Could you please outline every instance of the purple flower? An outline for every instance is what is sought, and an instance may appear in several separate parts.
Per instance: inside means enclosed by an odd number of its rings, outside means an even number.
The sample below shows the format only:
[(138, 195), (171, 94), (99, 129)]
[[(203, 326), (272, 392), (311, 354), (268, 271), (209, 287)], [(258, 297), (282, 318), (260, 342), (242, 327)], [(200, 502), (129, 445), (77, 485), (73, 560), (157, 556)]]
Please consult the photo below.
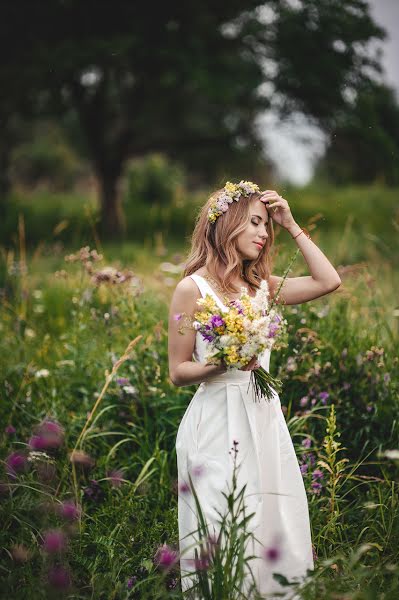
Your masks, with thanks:
[(124, 377), (121, 377), (116, 379), (117, 384), (123, 386), (121, 385), (126, 385), (130, 382), (128, 378)]
[(303, 458), (304, 461), (309, 461), (309, 463), (312, 467), (315, 463), (315, 456), (313, 453), (309, 452), (310, 453), (304, 453), (302, 458)]
[(302, 441), (302, 446), (305, 448), (310, 448), (312, 443), (310, 438), (308, 437)]
[(16, 429), (15, 428), (12, 424), (8, 424), (5, 429), (5, 433), (9, 435), (12, 435), (16, 433)]
[(175, 564), (178, 558), (178, 553), (165, 543), (158, 548), (154, 556), (154, 560), (155, 564), (163, 569), (168, 569)]
[(183, 494), (186, 494), (191, 492), (191, 490), (190, 486), (186, 482), (182, 482), (179, 486), (179, 492)]
[(373, 405), (369, 404), (366, 406), (366, 409), (368, 412), (372, 412), (373, 408)]
[(45, 532), (43, 542), (43, 549), (46, 553), (51, 554), (57, 553), (63, 551), (66, 546), (66, 539), (65, 535), (62, 530), (58, 529), (50, 530)]
[(21, 452), (12, 452), (5, 460), (7, 474), (12, 477), (16, 477), (17, 473), (25, 470), (27, 465), (27, 457)]
[(264, 557), (266, 561), (272, 563), (276, 562), (280, 559), (281, 555), (281, 552), (279, 548), (275, 545), (276, 546), (271, 546), (267, 548), (265, 548), (264, 553)]
[(93, 479), (90, 480), (90, 485), (86, 486), (84, 489), (84, 496), (86, 499), (90, 499), (94, 501), (97, 501), (101, 499), (103, 495), (103, 491), (102, 491), (101, 487), (97, 481)]
[(58, 422), (51, 420), (45, 419), (39, 425), (35, 434), (29, 439), (29, 447), (33, 450), (46, 450), (50, 448), (58, 448), (62, 445), (64, 438), (64, 430)]
[(58, 506), (58, 512), (61, 517), (67, 520), (71, 521), (76, 520), (80, 517), (81, 513), (81, 507), (71, 500), (67, 500), (63, 502)]
[(307, 471), (308, 469), (308, 466), (305, 462), (305, 464), (300, 465), (300, 470), (303, 476)]
[(317, 481), (313, 481), (311, 485), (312, 492), (316, 494), (320, 494), (322, 488), (322, 484), (321, 483)]
[(324, 405), (325, 403), (326, 405), (326, 401), (329, 396), (329, 393), (324, 391), (319, 393), (319, 397)]
[(213, 315), (210, 321), (211, 326), (214, 328), (221, 327), (225, 325), (225, 321), (218, 315)]
[(137, 582), (138, 578), (137, 576), (133, 576), (129, 578), (127, 582), (127, 589), (130, 590), (132, 589), (136, 582)]
[(324, 474), (323, 473), (320, 469), (315, 469), (312, 474), (312, 478), (316, 480), (316, 479), (320, 479), (323, 478)]
[(181, 313), (177, 313), (173, 315), (173, 319), (176, 321), (178, 321), (182, 318), (182, 314)]
[(344, 382), (343, 385), (343, 389), (346, 390), (350, 389), (351, 385), (350, 383), (346, 382)]
[(65, 567), (58, 565), (59, 566), (54, 566), (49, 570), (48, 575), (48, 580), (51, 586), (58, 589), (64, 589), (64, 590), (69, 588), (71, 584), (71, 579), (69, 571)]
[(386, 372), (383, 376), (383, 380), (385, 384), (389, 383), (391, 379), (390, 373)]

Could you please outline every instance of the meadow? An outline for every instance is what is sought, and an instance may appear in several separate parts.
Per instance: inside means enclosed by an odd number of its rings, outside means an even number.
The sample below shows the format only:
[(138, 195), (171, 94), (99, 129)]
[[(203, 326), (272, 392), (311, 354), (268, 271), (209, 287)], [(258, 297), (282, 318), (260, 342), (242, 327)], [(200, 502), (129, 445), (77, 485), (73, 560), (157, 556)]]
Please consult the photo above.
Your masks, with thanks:
[[(0, 491), (1, 597), (17, 599), (69, 598), (118, 599), (150, 599), (183, 598), (179, 585), (175, 438), (177, 427), (197, 386), (175, 387), (168, 377), (167, 336), (168, 304), (175, 285), (181, 278), (196, 207), (202, 199), (200, 193), (189, 212), (186, 203), (151, 209), (126, 206), (127, 236), (121, 243), (102, 243), (96, 233), (96, 218), (80, 198), (51, 198), (40, 192), (34, 199), (14, 198), (13, 209), (1, 225), (4, 243), (1, 248), (0, 383), (1, 462)], [(398, 433), (399, 385), (399, 280), (397, 267), (399, 219), (396, 191), (377, 186), (372, 188), (333, 188), (283, 189), (297, 221), (309, 229), (313, 239), (337, 269), (343, 282), (336, 292), (306, 304), (284, 307), (289, 333), (286, 343), (271, 353), (271, 371), (283, 381), (281, 403), (295, 446), (308, 495), (316, 567), (300, 596), (305, 600), (393, 600), (399, 596), (399, 437)], [(207, 580), (221, 576), (220, 599), (243, 598), (232, 582), (231, 571), (240, 565), (224, 563), (220, 555), (214, 565), (199, 563), (201, 596), (208, 599)], [(282, 274), (297, 245), (280, 229), (276, 234), (274, 274)], [(297, 257), (290, 276), (309, 274), (303, 257)], [(271, 553), (268, 560), (275, 561), (278, 573), (278, 555)]]

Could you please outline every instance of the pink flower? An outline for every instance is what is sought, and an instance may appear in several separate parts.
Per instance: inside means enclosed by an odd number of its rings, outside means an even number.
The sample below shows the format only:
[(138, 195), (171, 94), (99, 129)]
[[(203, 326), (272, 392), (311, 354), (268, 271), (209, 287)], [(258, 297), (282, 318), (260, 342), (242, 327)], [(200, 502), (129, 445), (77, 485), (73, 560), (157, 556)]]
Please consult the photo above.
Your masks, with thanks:
[(178, 321), (182, 318), (182, 314), (181, 313), (177, 313), (173, 315), (173, 319), (176, 321)]
[(319, 469), (315, 469), (312, 474), (312, 478), (315, 479), (320, 479), (324, 477), (323, 472)]
[(302, 446), (305, 448), (309, 448), (311, 447), (311, 443), (312, 443), (310, 438), (308, 437), (306, 438), (302, 441)]
[(43, 549), (46, 553), (51, 554), (61, 552), (65, 549), (66, 545), (66, 539), (65, 535), (62, 530), (58, 529), (50, 530), (45, 532), (43, 542)]
[(5, 433), (9, 435), (13, 435), (16, 431), (15, 427), (11, 424), (8, 424), (5, 429)]
[(165, 543), (162, 546), (158, 547), (154, 557), (155, 564), (165, 570), (171, 567), (177, 562), (178, 558), (178, 553)]
[(301, 407), (305, 407), (308, 403), (309, 399), (307, 396), (305, 396), (300, 399), (300, 405)]

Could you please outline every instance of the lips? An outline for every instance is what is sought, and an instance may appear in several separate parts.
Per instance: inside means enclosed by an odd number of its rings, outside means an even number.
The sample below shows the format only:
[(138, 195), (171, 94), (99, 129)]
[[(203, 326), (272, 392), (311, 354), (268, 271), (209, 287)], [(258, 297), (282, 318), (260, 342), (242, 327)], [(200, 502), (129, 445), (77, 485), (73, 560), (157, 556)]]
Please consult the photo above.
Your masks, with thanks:
[(260, 249), (263, 248), (263, 244), (255, 242), (254, 242)]

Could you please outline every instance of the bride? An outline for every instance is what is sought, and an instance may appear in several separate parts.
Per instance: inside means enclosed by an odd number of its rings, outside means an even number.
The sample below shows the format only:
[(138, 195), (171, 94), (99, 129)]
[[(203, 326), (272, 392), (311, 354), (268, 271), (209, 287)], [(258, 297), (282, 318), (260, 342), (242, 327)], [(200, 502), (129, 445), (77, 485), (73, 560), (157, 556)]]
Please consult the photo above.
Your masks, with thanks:
[(256, 184), (242, 181), (238, 184), (226, 183), (225, 187), (212, 194), (200, 211), (192, 237), (192, 246), (185, 268), (184, 277), (177, 285), (170, 304), (168, 349), (170, 378), (175, 386), (199, 385), (179, 425), (176, 440), (178, 479), (178, 518), (181, 580), (183, 592), (192, 586), (195, 579), (189, 576), (199, 565), (194, 559), (195, 533), (198, 527), (195, 505), (188, 477), (190, 473), (207, 525), (217, 534), (218, 512), (224, 514), (226, 501), (223, 495), (231, 485), (233, 464), (232, 449), (237, 448), (239, 491), (246, 484), (246, 505), (254, 516), (248, 523), (256, 539), (250, 553), (257, 558), (250, 566), (260, 594), (284, 593), (285, 589), (279, 583), (272, 573), (280, 573), (290, 581), (301, 582), (314, 567), (307, 497), (294, 448), (281, 408), (279, 395), (275, 392), (271, 401), (254, 402), (252, 386), (248, 386), (251, 370), (261, 366), (269, 371), (270, 350), (266, 350), (241, 369), (227, 370), (225, 364), (207, 365), (205, 358), (205, 341), (197, 331), (186, 329), (184, 335), (179, 334), (179, 318), (182, 313), (192, 316), (198, 310), (197, 299), (210, 293), (223, 311), (228, 303), (239, 296), (241, 286), (245, 286), (250, 296), (254, 296), (263, 279), (268, 283), (271, 301), (274, 297), (282, 278), (271, 273), (271, 251), (274, 243), (273, 222), (287, 230), (299, 248), (309, 268), (310, 276), (286, 278), (276, 302), (286, 304), (300, 304), (330, 293), (340, 286), (341, 280), (337, 272), (323, 253), (294, 219), (287, 201), (272, 190), (261, 192)]

